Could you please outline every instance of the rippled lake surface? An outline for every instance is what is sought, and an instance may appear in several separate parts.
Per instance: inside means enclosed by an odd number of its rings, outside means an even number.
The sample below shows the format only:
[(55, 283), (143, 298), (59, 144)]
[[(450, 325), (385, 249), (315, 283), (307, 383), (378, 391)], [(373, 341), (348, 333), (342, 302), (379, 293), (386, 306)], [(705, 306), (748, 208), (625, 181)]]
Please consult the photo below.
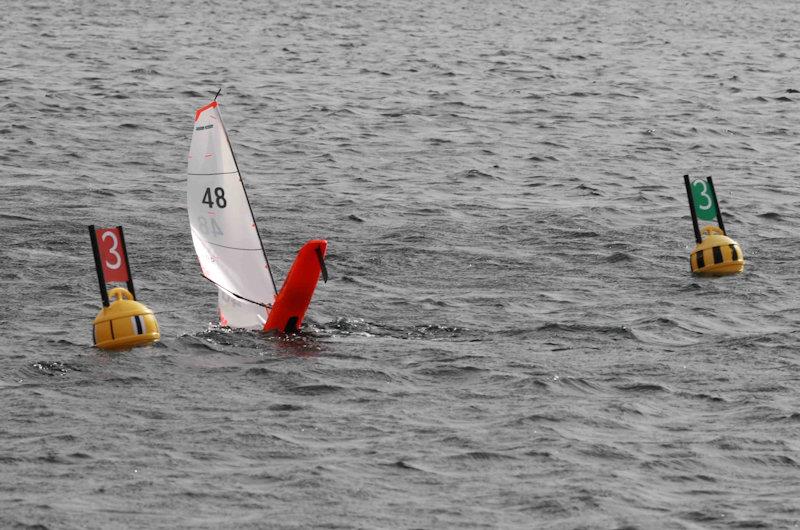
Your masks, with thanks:
[[(800, 435), (798, 109), (800, 98), (800, 9), (791, 1), (638, 1), (244, 2), (29, 2), (7, 5), (0, 17), (0, 172), (0, 334), (0, 526), (7, 528), (791, 528), (800, 525)], [(330, 282), (319, 285), (302, 334), (284, 338), (218, 328), (215, 319), (215, 287), (201, 278), (188, 229), (185, 171), (193, 114), (222, 87), (219, 100), (276, 279), (281, 283), (297, 250), (308, 238), (328, 238)], [(164, 340), (155, 346), (111, 354), (91, 348), (91, 323), (100, 306), (87, 225), (124, 225), (138, 297), (157, 312)], [(714, 176), (727, 230), (741, 244), (747, 263), (743, 275), (703, 280), (688, 273), (693, 234), (681, 176)]]

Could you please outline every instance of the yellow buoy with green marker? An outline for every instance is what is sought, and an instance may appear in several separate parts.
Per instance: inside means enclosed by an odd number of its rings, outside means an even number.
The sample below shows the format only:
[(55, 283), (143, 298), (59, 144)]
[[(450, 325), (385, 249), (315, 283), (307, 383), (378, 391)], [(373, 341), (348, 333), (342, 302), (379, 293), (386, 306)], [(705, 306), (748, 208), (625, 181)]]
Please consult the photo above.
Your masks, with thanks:
[[(695, 274), (705, 276), (723, 276), (742, 272), (745, 262), (741, 248), (737, 242), (727, 236), (714, 187), (712, 177), (690, 181), (689, 175), (684, 175), (684, 179), (692, 218), (695, 236), (697, 244), (690, 255), (690, 263), (691, 271)], [(711, 221), (716, 219), (718, 226), (709, 225), (699, 228), (698, 220)]]

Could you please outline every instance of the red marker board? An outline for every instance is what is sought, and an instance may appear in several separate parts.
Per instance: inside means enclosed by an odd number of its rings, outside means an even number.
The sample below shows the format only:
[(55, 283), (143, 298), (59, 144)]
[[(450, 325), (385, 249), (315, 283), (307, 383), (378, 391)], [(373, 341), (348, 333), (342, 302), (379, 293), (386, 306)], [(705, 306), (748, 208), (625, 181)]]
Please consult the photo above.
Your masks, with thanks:
[(113, 228), (100, 228), (95, 230), (98, 246), (99, 255), (103, 270), (104, 275), (106, 282), (128, 282), (130, 279), (130, 274), (127, 262), (127, 255), (119, 226)]
[(93, 249), (99, 284), (104, 305), (108, 306), (108, 299), (106, 289), (106, 282), (124, 282), (128, 284), (128, 289), (135, 298), (135, 293), (129, 267), (123, 231), (121, 226), (109, 228), (96, 228), (92, 224), (89, 228)]

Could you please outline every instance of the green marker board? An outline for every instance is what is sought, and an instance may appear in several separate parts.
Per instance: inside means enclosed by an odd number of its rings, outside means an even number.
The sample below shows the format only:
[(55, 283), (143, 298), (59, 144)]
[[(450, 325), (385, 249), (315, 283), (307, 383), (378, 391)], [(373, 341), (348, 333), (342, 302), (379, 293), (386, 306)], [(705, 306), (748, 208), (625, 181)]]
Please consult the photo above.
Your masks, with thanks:
[(694, 180), (691, 185), (696, 214), (699, 219), (709, 221), (717, 218), (717, 210), (715, 206), (715, 201), (713, 196), (714, 192), (706, 180)]

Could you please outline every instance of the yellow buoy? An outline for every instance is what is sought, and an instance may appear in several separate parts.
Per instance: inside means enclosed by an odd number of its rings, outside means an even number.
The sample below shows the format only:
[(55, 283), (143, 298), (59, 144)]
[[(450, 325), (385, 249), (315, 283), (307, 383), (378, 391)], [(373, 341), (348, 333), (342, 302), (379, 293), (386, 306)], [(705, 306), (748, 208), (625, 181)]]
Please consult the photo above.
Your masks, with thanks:
[(745, 263), (742, 251), (738, 243), (729, 237), (718, 227), (709, 225), (704, 227), (701, 232), (706, 236), (701, 243), (697, 244), (690, 256), (690, 265), (693, 273), (705, 276), (723, 276), (738, 273), (742, 271)]
[(103, 307), (94, 321), (93, 337), (95, 346), (102, 349), (124, 349), (156, 342), (160, 337), (159, 327), (153, 312), (143, 304), (134, 300), (133, 295), (126, 289), (118, 287), (108, 291), (108, 295), (111, 302), (108, 307)]

